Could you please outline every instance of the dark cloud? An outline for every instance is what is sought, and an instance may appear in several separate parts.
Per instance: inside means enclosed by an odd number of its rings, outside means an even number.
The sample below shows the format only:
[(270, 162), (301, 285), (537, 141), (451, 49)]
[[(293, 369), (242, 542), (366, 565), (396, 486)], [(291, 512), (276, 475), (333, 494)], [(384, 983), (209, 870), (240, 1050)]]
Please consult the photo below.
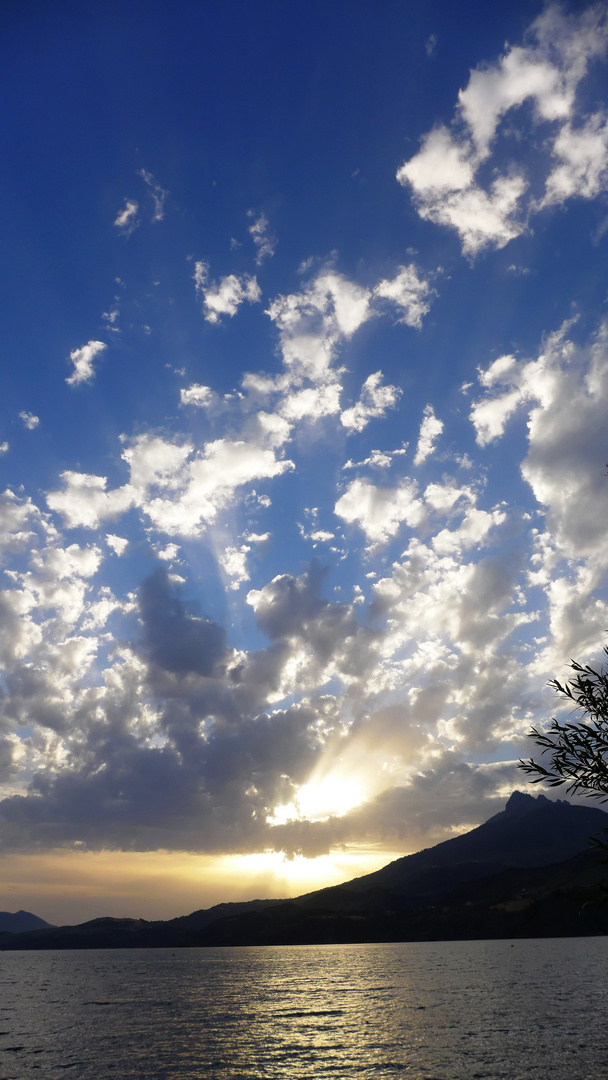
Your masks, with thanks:
[(226, 631), (210, 619), (189, 613), (170, 581), (167, 573), (163, 568), (159, 568), (144, 581), (139, 590), (139, 607), (143, 629), (143, 646), (151, 664), (167, 671), (179, 674), (194, 673), (209, 677), (224, 656), (226, 649)]

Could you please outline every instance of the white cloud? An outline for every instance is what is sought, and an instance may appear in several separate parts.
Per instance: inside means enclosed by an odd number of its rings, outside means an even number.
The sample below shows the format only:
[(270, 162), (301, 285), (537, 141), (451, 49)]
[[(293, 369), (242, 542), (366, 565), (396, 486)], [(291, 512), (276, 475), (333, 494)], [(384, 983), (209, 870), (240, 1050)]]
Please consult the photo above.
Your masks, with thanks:
[(340, 411), (340, 400), (341, 386), (339, 382), (329, 382), (324, 385), (295, 390), (285, 395), (278, 408), (281, 415), (293, 422), (308, 419), (316, 421), (326, 416), (334, 415)]
[[(263, 213), (255, 220), (254, 220), (248, 230), (257, 249), (256, 258), (257, 265), (261, 265), (265, 258), (272, 257), (275, 251), (277, 243), (276, 237), (269, 232), (269, 221)], [(247, 215), (252, 218), (255, 216), (253, 211), (249, 210)]]
[(383, 417), (388, 409), (395, 407), (398, 401), (401, 391), (398, 387), (382, 384), (383, 375), (380, 370), (367, 377), (362, 388), (360, 400), (352, 407), (342, 412), (340, 418), (342, 423), (345, 427), (358, 432), (362, 431), (372, 419)]
[(437, 439), (442, 434), (444, 427), (444, 423), (436, 417), (432, 406), (429, 404), (425, 406), (423, 418), (420, 429), (418, 442), (414, 460), (414, 465), (420, 465), (434, 452)]
[(528, 447), (520, 469), (543, 513), (543, 530), (538, 533), (531, 581), (549, 589), (551, 633), (545, 648), (537, 653), (537, 670), (545, 670), (563, 663), (566, 655), (580, 656), (597, 646), (606, 625), (607, 612), (595, 593), (608, 568), (605, 538), (608, 531), (608, 486), (601, 464), (605, 457), (605, 403), (608, 392), (608, 329), (603, 325), (595, 339), (586, 347), (575, 346), (567, 336), (572, 323), (568, 322), (555, 334), (548, 338), (538, 359), (505, 365), (501, 380), (491, 366), (479, 379), (488, 385), (487, 396), (474, 406), (471, 415), (480, 445), (503, 435), (509, 418), (518, 407), (527, 415)]
[(368, 541), (372, 544), (381, 544), (386, 542), (397, 533), (404, 522), (411, 527), (419, 526), (425, 520), (426, 514), (423, 504), (417, 496), (417, 485), (412, 481), (407, 480), (395, 487), (378, 487), (366, 479), (355, 479), (347, 488), (335, 505), (335, 513), (348, 523), (356, 523), (365, 533)]
[(317, 507), (305, 509), (305, 514), (309, 524), (304, 525), (298, 522), (298, 527), (300, 534), (304, 540), (309, 540), (313, 542), (313, 547), (315, 547), (320, 543), (327, 543), (335, 538), (335, 533), (319, 527), (318, 520), (319, 512)]
[(4, 454), (8, 452), (9, 448), (9, 444), (7, 441), (3, 441), (5, 442), (0, 443), (0, 454)]
[(372, 315), (370, 305), (371, 291), (346, 279), (332, 268), (324, 270), (299, 293), (277, 297), (270, 305), (267, 312), (279, 331), (283, 360), (292, 377), (309, 379), (315, 383), (325, 380), (341, 340), (350, 338)]
[(432, 544), (434, 550), (439, 554), (446, 554), (455, 553), (471, 547), (486, 543), (490, 529), (503, 523), (507, 516), (504, 510), (496, 509), (490, 512), (472, 506), (466, 513), (459, 527), (453, 530), (447, 529), (442, 530), (433, 537)]
[(236, 490), (260, 478), (273, 478), (293, 468), (292, 462), (278, 455), (290, 429), (281, 418), (259, 414), (248, 439), (221, 439), (208, 443), (201, 452), (195, 452), (192, 444), (172, 442), (157, 436), (145, 435), (135, 439), (123, 451), (122, 456), (130, 471), (129, 481), (120, 487), (106, 491), (108, 478), (68, 471), (62, 473), (64, 489), (47, 494), (48, 507), (60, 513), (69, 527), (80, 526), (96, 528), (101, 521), (116, 518), (132, 507), (137, 507), (159, 531), (172, 535), (196, 536), (216, 520), (219, 510), (232, 502)]
[(373, 288), (373, 296), (391, 301), (403, 313), (399, 321), (418, 329), (422, 327), (422, 319), (429, 312), (432, 298), (436, 295), (436, 291), (423, 279), (419, 278), (419, 271), (413, 263), (406, 267), (400, 267), (395, 278), (382, 280)]
[(54, 535), (54, 532), (38, 509), (29, 499), (19, 498), (11, 489), (6, 489), (0, 496), (0, 561), (9, 552), (18, 552), (26, 549), (33, 541), (38, 531), (42, 530), (44, 542)]
[(125, 198), (125, 205), (123, 209), (119, 211), (114, 222), (116, 228), (125, 235), (130, 235), (139, 224), (138, 215), (139, 206), (137, 201)]
[(144, 169), (140, 169), (139, 174), (147, 186), (154, 205), (154, 211), (152, 219), (153, 222), (163, 221), (164, 216), (164, 205), (169, 192), (161, 187), (155, 180), (152, 174)]
[(589, 199), (595, 197), (608, 186), (608, 122), (605, 113), (597, 113), (590, 117), (587, 122), (575, 128), (569, 122), (563, 126), (553, 145), (553, 153), (558, 162), (547, 178), (544, 197), (538, 202), (538, 208), (564, 203), (569, 198), (576, 196)]
[(114, 552), (116, 555), (120, 556), (124, 554), (129, 546), (129, 540), (114, 534), (106, 534), (106, 542)]
[(180, 551), (180, 546), (174, 543), (169, 543), (164, 548), (157, 551), (157, 557), (164, 561), (172, 561), (176, 558)]
[(496, 398), (482, 400), (474, 404), (470, 416), (476, 431), (476, 442), (483, 447), (501, 436), (504, 432), (507, 421), (517, 409), (523, 400), (521, 390), (513, 389)]
[(106, 492), (107, 478), (91, 474), (84, 474), (66, 470), (60, 475), (65, 485), (63, 491), (50, 492), (47, 496), (47, 504), (50, 509), (60, 513), (68, 527), (80, 525), (90, 528), (96, 528), (101, 521), (117, 517), (134, 504), (136, 497), (135, 490), (128, 485)]
[(387, 468), (392, 465), (395, 457), (404, 456), (407, 452), (407, 443), (400, 448), (390, 451), (372, 450), (371, 454), (363, 460), (358, 462), (349, 459), (342, 467), (343, 471), (348, 469), (359, 468), (370, 466), (380, 468)]
[[(460, 234), (463, 253), (472, 257), (487, 247), (501, 248), (526, 229), (528, 214), (575, 196), (593, 198), (606, 187), (607, 129), (603, 113), (586, 117), (577, 111), (576, 91), (591, 62), (605, 54), (608, 38), (608, 22), (605, 6), (600, 3), (571, 18), (553, 3), (530, 25), (525, 46), (508, 46), (498, 62), (472, 70), (467, 87), (459, 92), (457, 113), (452, 130), (440, 124), (424, 137), (420, 151), (398, 169), (397, 180), (410, 188), (420, 217), (453, 228)], [(493, 178), (485, 187), (478, 179), (480, 167), (492, 157), (505, 115), (509, 114), (512, 130), (519, 117), (515, 111), (528, 102), (533, 105), (532, 127), (543, 125), (542, 139), (545, 150), (546, 185), (544, 198), (535, 198), (525, 168), (525, 156), (519, 162), (515, 157), (492, 171)]]
[[(28, 411), (20, 411), (19, 416), (27, 430), (34, 430), (40, 423), (39, 417)], [(8, 443), (7, 448), (8, 450)]]
[(233, 274), (222, 278), (218, 284), (208, 282), (208, 265), (203, 261), (196, 261), (194, 276), (196, 291), (201, 300), (206, 321), (216, 324), (224, 314), (233, 318), (241, 304), (245, 301), (252, 303), (258, 302), (261, 298), (261, 290), (255, 277), (245, 274), (240, 277)]
[(180, 404), (193, 406), (203, 408), (210, 404), (214, 397), (212, 390), (207, 386), (195, 383), (188, 388), (184, 388), (180, 389)]
[(116, 325), (120, 313), (118, 304), (116, 302), (115, 306), (108, 311), (102, 313), (103, 320), (107, 323), (110, 330), (115, 333), (121, 333), (117, 325)]
[(91, 382), (95, 374), (94, 367), (94, 361), (97, 356), (107, 348), (107, 345), (101, 341), (91, 340), (85, 345), (72, 351), (69, 357), (73, 364), (74, 368), (72, 375), (65, 380), (68, 385), (76, 385), (85, 382)]
[[(596, 646), (608, 618), (601, 591), (607, 569), (608, 484), (603, 470), (608, 382), (608, 333), (583, 348), (568, 340), (568, 326), (548, 340), (539, 359), (523, 361), (505, 354), (479, 372), (477, 400), (468, 405), (480, 447), (501, 436), (516, 408), (528, 423), (528, 443), (522, 470), (534, 499), (531, 511), (483, 500), (486, 465), (467, 460), (466, 484), (446, 475), (420, 488), (408, 477), (355, 478), (335, 501), (337, 532), (327, 526), (325, 494), (336, 460), (299, 525), (295, 499), (274, 491), (273, 528), (286, 515), (298, 558), (296, 527), (310, 545), (340, 543), (346, 524), (360, 528), (368, 548), (331, 549), (334, 563), (349, 555), (348, 569), (367, 574), (362, 587), (312, 564), (307, 573), (255, 580), (256, 546), (270, 540), (261, 523), (271, 499), (257, 490), (294, 470), (304, 443), (296, 426), (323, 415), (347, 417), (346, 426), (356, 432), (398, 402), (399, 388), (383, 385), (380, 371), (367, 378), (356, 406), (340, 412), (342, 347), (390, 298), (324, 267), (315, 279), (270, 307), (284, 364), (277, 374), (251, 373), (215, 410), (213, 440), (148, 432), (122, 441), (124, 483), (70, 470), (47, 499), (51, 517), (7, 492), (0, 516), (0, 550), (7, 570), (0, 598), (0, 647), (7, 671), (0, 706), (7, 728), (35, 730), (36, 746), (24, 750), (19, 824), (3, 806), (8, 836), (24, 845), (45, 838), (63, 842), (75, 829), (92, 847), (158, 843), (168, 847), (322, 849), (349, 836), (384, 839), (394, 825), (396, 807), (417, 807), (453, 822), (453, 797), (462, 816), (511, 778), (512, 765), (467, 766), (465, 756), (490, 751), (505, 756), (542, 707), (542, 686), (555, 659)], [(361, 770), (370, 798), (337, 822), (292, 822), (275, 832), (266, 823), (274, 806), (305, 805), (306, 784), (330, 765)], [(252, 580), (247, 599), (257, 629), (252, 649), (231, 647), (222, 628), (196, 609), (196, 574), (185, 570), (190, 543), (179, 546), (179, 537), (196, 538), (195, 550), (214, 554), (223, 577), (235, 636), (241, 642), (239, 587)], [(104, 555), (122, 555), (139, 543), (135, 516), (160, 569), (121, 599), (100, 582)], [(129, 512), (129, 519), (96, 543), (69, 543), (51, 523), (59, 513), (67, 527), (96, 528)], [(381, 452), (363, 437), (362, 461), (345, 463), (345, 469), (398, 469), (406, 447)], [(415, 458), (418, 463), (431, 455), (444, 424), (426, 406)], [(196, 382), (179, 393), (182, 405), (208, 406), (211, 389)], [(117, 791), (124, 793), (119, 822), (106, 811)], [(125, 559), (117, 578), (126, 581), (134, 560)], [(40, 769), (36, 788), (26, 792), (31, 769)], [(200, 288), (207, 288), (207, 270), (197, 263)], [(387, 546), (409, 529), (406, 541)], [(178, 556), (180, 574), (169, 573)]]
[(409, 183), (418, 197), (431, 203), (447, 193), (461, 191), (472, 186), (475, 170), (471, 158), (470, 146), (458, 142), (446, 127), (441, 126), (432, 130), (423, 140), (422, 147), (418, 154), (400, 167), (397, 173), (397, 180), (403, 185)]
[(251, 549), (249, 545), (245, 544), (238, 546), (228, 546), (219, 553), (219, 561), (222, 568), (226, 574), (230, 579), (229, 588), (236, 591), (243, 583), (248, 581), (250, 577), (247, 565), (247, 556)]

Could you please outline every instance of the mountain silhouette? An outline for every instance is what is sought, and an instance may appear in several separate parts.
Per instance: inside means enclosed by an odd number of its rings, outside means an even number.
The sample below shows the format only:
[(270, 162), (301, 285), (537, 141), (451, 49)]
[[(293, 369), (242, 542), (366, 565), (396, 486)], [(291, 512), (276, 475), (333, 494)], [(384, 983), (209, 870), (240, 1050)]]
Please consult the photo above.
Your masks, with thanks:
[(75, 926), (35, 929), (22, 933), (0, 933), (0, 949), (211, 946), (216, 945), (250, 945), (576, 935), (608, 933), (608, 910), (588, 901), (603, 874), (597, 850), (590, 847), (589, 838), (608, 828), (608, 814), (599, 809), (517, 792), (512, 793), (504, 810), (472, 830), (414, 854), (407, 855), (370, 874), (288, 900), (260, 900), (222, 904), (167, 921), (101, 918)]
[(0, 932), (10, 932), (15, 933), (46, 928), (51, 928), (51, 924), (31, 913), (20, 909), (17, 913), (0, 912)]

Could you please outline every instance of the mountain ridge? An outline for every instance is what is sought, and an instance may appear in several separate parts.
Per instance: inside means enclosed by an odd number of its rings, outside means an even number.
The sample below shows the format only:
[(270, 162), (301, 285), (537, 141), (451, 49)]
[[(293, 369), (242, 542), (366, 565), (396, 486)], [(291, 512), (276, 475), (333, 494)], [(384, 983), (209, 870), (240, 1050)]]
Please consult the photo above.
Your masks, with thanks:
[(169, 920), (114, 919), (101, 917), (83, 924), (0, 935), (0, 949), (212, 946), (216, 945), (283, 944), (377, 940), (439, 940), (446, 937), (481, 937), (544, 936), (608, 932), (608, 916), (584, 903), (591, 887), (601, 874), (598, 851), (589, 849), (589, 837), (608, 828), (608, 814), (599, 809), (514, 791), (503, 810), (470, 831), (394, 861), (370, 874), (286, 900), (265, 899), (221, 904)]

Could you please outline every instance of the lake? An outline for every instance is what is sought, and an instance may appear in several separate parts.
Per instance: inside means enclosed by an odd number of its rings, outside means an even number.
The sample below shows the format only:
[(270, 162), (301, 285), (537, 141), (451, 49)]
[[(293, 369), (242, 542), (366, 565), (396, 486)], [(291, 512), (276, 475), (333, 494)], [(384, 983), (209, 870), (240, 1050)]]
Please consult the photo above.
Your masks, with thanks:
[(243, 1080), (322, 1078), (341, 1080), (403, 1076), (411, 1080), (524, 1080), (587, 1080), (608, 1075), (608, 938), (558, 939), (216, 949), (0, 952), (0, 1080), (58, 1076), (103, 1078)]

